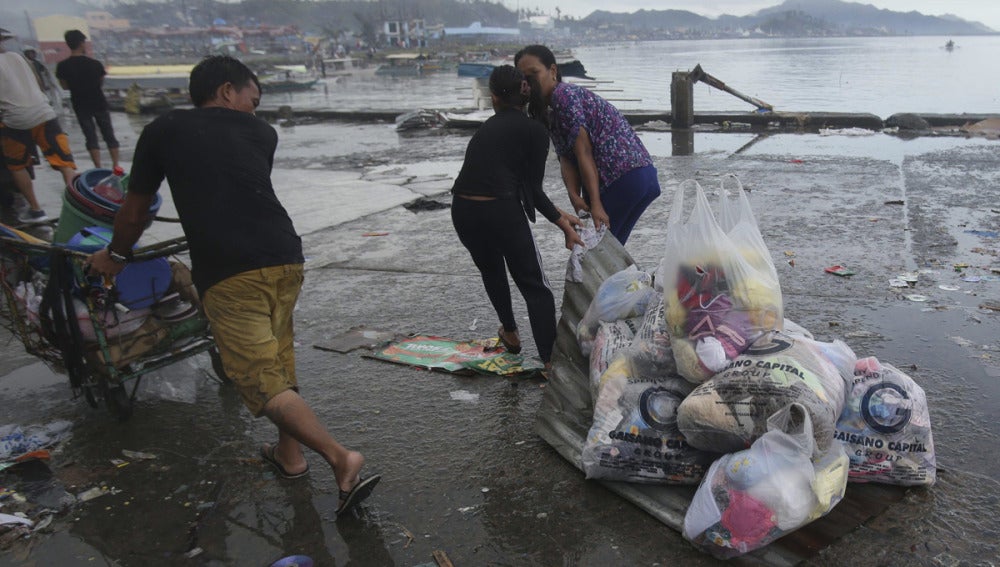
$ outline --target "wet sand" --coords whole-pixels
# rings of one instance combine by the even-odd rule
[[[469,338],[488,338],[496,326],[476,269],[454,235],[448,210],[411,213],[397,201],[429,195],[445,203],[448,175],[456,174],[468,136],[432,134],[400,137],[385,125],[324,124],[281,129],[275,176],[277,190],[303,236],[307,262],[306,283],[296,313],[299,375],[303,394],[338,438],[367,455],[370,470],[384,476],[360,517],[333,521],[336,493],[332,475],[313,454],[308,479],[282,482],[255,459],[257,446],[276,435],[267,421],[251,419],[234,392],[211,379],[207,356],[186,360],[143,380],[148,389],[125,425],[71,397],[67,382],[3,337],[0,389],[6,421],[26,424],[69,418],[75,429],[50,462],[59,486],[73,495],[103,482],[121,492],[76,505],[44,531],[0,554],[0,565],[61,564],[152,564],[265,565],[285,555],[308,554],[320,565],[418,565],[430,562],[433,550],[444,550],[456,565],[716,565],[672,531],[576,471],[533,433],[534,416],[546,384],[534,379],[467,378],[427,372],[312,348],[355,326]],[[965,282],[962,277],[1000,267],[997,241],[965,232],[1000,228],[997,193],[1000,159],[994,142],[958,139],[777,135],[736,154],[752,134],[698,134],[693,156],[670,157],[670,134],[646,133],[664,191],[639,223],[627,247],[642,268],[652,269],[662,255],[665,224],[674,188],[689,177],[713,188],[725,173],[736,173],[745,185],[781,279],[787,315],[823,340],[844,339],[859,356],[874,355],[908,372],[928,392],[940,473],[935,488],[910,490],[904,501],[815,557],[812,565],[993,565],[999,552],[994,524],[1000,478],[993,455],[1000,440],[1000,313],[979,306],[1000,300],[1000,282]],[[558,231],[541,220],[535,231],[550,282],[560,299],[566,258]],[[58,178],[43,170],[37,186],[50,215],[58,211]],[[559,206],[568,203],[551,155],[545,188]],[[123,449],[147,451],[159,457],[117,468],[110,463]],[[142,124],[114,116],[127,155]],[[902,292],[888,286],[889,277],[921,269],[916,287]],[[822,271],[834,263],[851,267],[858,274],[840,279]],[[480,395],[475,403],[451,399],[457,389]],[[193,560],[182,557],[193,546],[205,550]],[[522,300],[515,294],[516,316],[526,317]],[[908,301],[902,293],[925,295],[927,302]],[[153,231],[164,238],[176,226]],[[534,354],[529,332],[525,351]]]

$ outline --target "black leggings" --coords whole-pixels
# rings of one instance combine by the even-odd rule
[[[556,336],[556,319],[554,298],[545,276],[530,227],[519,200],[515,199],[500,199],[488,201],[475,201],[456,196],[452,205],[452,220],[461,242],[469,251],[475,264],[481,273],[486,292],[505,330],[510,331],[517,329],[514,317],[506,268],[510,274],[525,300],[533,337],[541,360],[546,363],[550,360]]]

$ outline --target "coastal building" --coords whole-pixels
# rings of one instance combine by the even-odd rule
[[[65,43],[64,34],[67,30],[78,29],[89,38],[85,45],[87,55],[93,56],[93,45],[90,39],[91,32],[86,18],[56,14],[32,19],[32,26],[39,45],[38,50],[43,62],[47,64],[57,63],[68,57],[71,52]]]
[[[382,33],[385,38],[386,45],[396,47],[426,47],[427,43],[427,35],[424,19],[413,19],[411,20],[388,20],[383,23],[383,28]]]
[[[123,31],[130,28],[130,23],[128,19],[116,18],[110,13],[106,11],[93,11],[84,13],[89,29],[97,33],[108,31]]]
[[[465,38],[475,40],[479,40],[495,38],[509,38],[515,36],[519,36],[521,32],[519,28],[510,28],[487,26],[483,26],[479,21],[471,23],[468,27],[445,27],[443,31],[445,38],[454,39],[461,39]]]

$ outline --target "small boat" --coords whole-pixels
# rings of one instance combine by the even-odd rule
[[[348,57],[332,58],[322,60],[322,73],[328,76],[340,76],[358,74],[374,73],[374,68],[369,67],[368,62],[364,60]]]
[[[489,77],[495,67],[495,65],[491,63],[477,62],[464,62],[457,65],[457,75],[460,77],[483,78]]]
[[[582,63],[576,59],[569,60],[557,61],[557,67],[560,74],[564,77],[571,77],[587,79],[592,79],[592,77],[587,76],[586,71]]]
[[[952,51],[955,47],[953,40],[948,40],[945,45],[944,48],[949,51]]]
[[[318,79],[304,80],[284,79],[278,80],[272,79],[259,82],[262,93],[273,93],[298,92],[310,90],[318,83]]]

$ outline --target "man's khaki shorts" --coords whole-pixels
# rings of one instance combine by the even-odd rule
[[[302,264],[289,264],[253,270],[235,275],[211,286],[204,295],[203,304],[226,373],[238,387],[245,404],[255,417],[262,415],[266,403],[274,396],[288,389],[297,389],[294,348],[293,312],[304,278]]]

